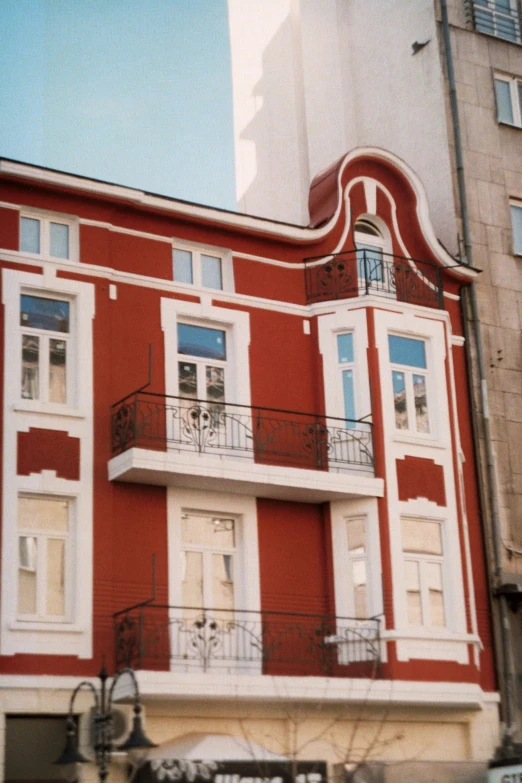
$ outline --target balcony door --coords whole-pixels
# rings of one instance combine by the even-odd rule
[[[172,611],[170,621],[171,631],[170,640],[172,665],[175,670],[192,671],[220,671],[260,669],[262,634],[259,615],[242,609],[242,583],[241,520],[233,516],[183,510],[179,526],[180,555],[179,570],[179,593],[182,603]]]
[[[385,290],[385,277],[386,271],[384,258],[385,240],[380,230],[370,220],[360,219],[356,223],[354,229],[354,236],[356,251],[358,283],[359,290],[368,293],[377,293]]]

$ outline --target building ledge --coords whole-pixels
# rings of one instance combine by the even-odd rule
[[[108,465],[109,480],[215,491],[292,501],[316,503],[360,497],[382,497],[384,493],[384,480],[363,473],[359,470],[338,472],[259,464],[252,460],[236,459],[232,456],[223,456],[157,451],[133,447],[110,459]]]

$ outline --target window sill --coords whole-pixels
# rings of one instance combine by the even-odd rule
[[[14,620],[9,623],[8,627],[10,631],[28,631],[32,633],[45,633],[49,632],[53,633],[57,632],[62,633],[75,633],[77,634],[85,632],[83,628],[77,624],[68,621],[58,622],[54,621],[30,620],[25,621],[21,620]]]
[[[79,410],[67,406],[50,403],[46,403],[30,400],[20,400],[12,406],[12,411],[17,412],[43,414],[50,414],[56,416],[71,418],[82,419],[86,419],[86,414]]]
[[[514,129],[520,131],[522,131],[522,126],[507,122],[506,121],[498,120],[498,125]]]
[[[447,444],[440,441],[440,439],[427,437],[423,435],[409,434],[405,433],[401,435],[400,431],[395,431],[393,438],[394,443],[395,442],[405,443],[434,448],[445,449],[447,448]]]

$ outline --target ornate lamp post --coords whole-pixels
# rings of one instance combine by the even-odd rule
[[[104,665],[98,675],[101,685],[98,693],[92,683],[85,681],[80,682],[71,695],[67,720],[67,736],[65,748],[60,756],[54,763],[62,768],[65,777],[70,780],[76,780],[80,765],[90,761],[76,749],[76,724],[73,712],[75,697],[81,689],[89,689],[93,695],[95,704],[94,729],[94,740],[95,762],[98,769],[99,780],[103,783],[107,779],[112,752],[113,693],[116,684],[122,675],[130,675],[134,688],[134,710],[133,727],[128,738],[118,749],[137,759],[156,745],[147,738],[142,727],[138,685],[134,671],[128,667],[115,674],[109,688],[107,684],[109,676]]]

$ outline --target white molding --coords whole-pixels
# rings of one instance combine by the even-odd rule
[[[94,288],[92,284],[61,278],[53,278],[51,287],[47,286],[45,275],[2,269],[3,302],[5,307],[4,438],[3,450],[2,549],[2,574],[1,578],[3,610],[0,631],[0,651],[4,656],[19,653],[73,655],[88,659],[92,654],[93,531],[92,526],[93,454],[93,367],[92,322],[94,315]],[[42,622],[29,634],[16,618],[17,590],[17,498],[20,491],[48,493],[75,498],[76,513],[76,548],[74,566],[75,578],[73,601],[73,622],[63,624],[61,632]],[[72,371],[74,383],[73,395],[75,404],[64,406],[21,405],[20,394],[21,360],[20,327],[20,292],[28,290],[69,297],[73,304],[71,323],[71,337],[75,344]],[[17,432],[28,430],[31,426],[62,431],[80,439],[80,482],[57,478],[54,471],[48,470],[28,476],[17,476]]]
[[[115,233],[119,233],[160,242],[170,245],[172,245],[172,237],[154,233],[141,231],[115,225],[111,223],[83,218],[79,218],[79,224],[82,225],[97,227],[106,229]]]
[[[438,243],[429,215],[429,208],[425,189],[415,172],[400,158],[387,150],[369,146],[355,148],[345,156],[337,174],[337,201],[336,210],[329,222],[320,228],[311,229],[243,215],[145,193],[139,190],[78,177],[70,174],[46,170],[21,163],[0,159],[0,173],[49,183],[76,190],[96,193],[126,201],[137,206],[152,208],[230,226],[276,237],[285,238],[300,243],[314,243],[327,236],[337,221],[343,205],[343,195],[341,191],[342,174],[349,163],[358,158],[368,157],[388,162],[397,168],[410,182],[417,198],[416,210],[423,233],[435,257],[445,266],[455,266],[454,260]],[[471,279],[477,275],[472,269],[459,267],[453,271],[459,276]]]
[[[457,335],[452,335],[451,338],[451,345],[459,347],[464,347],[466,342],[465,337]]]

